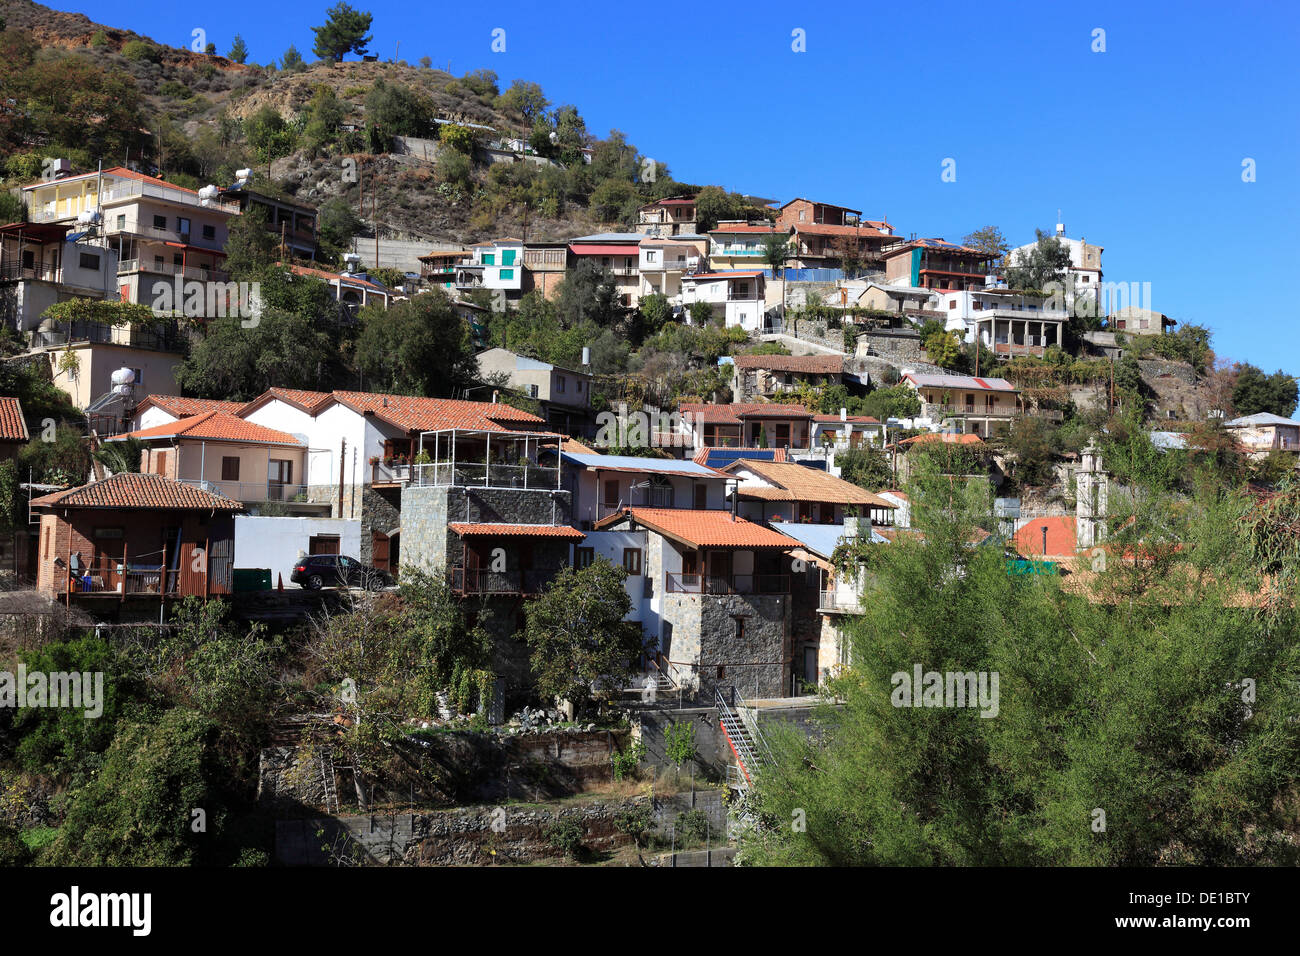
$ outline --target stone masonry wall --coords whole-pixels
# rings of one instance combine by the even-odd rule
[[[741,694],[748,697],[782,696],[789,682],[790,640],[790,598],[785,596],[673,594],[664,596],[663,620],[672,624],[671,644],[666,650],[670,660],[678,663],[678,673],[682,672],[684,664],[695,666],[684,676],[686,684],[708,694],[716,686],[726,688],[734,685]],[[744,619],[744,635],[740,636],[736,618]],[[718,667],[723,667],[722,677],[718,676]]]

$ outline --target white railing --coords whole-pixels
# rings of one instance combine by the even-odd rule
[[[487,464],[479,462],[442,462],[412,466],[416,484],[423,486],[481,487],[553,490],[558,487],[559,469],[531,464],[526,465]]]

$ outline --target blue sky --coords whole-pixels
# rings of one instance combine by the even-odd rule
[[[1300,218],[1300,5],[1288,2],[1142,4],[952,3],[857,5],[844,9],[758,0],[731,6],[569,2],[417,5],[384,0],[355,5],[374,14],[372,53],[416,62],[424,55],[458,75],[477,67],[540,83],[553,103],[575,103],[596,135],[618,127],[644,154],[667,163],[677,179],[781,199],[804,196],[858,208],[870,219],[887,216],[900,232],[957,239],[985,224],[996,224],[1014,245],[1033,240],[1035,226],[1051,230],[1059,207],[1069,235],[1101,244],[1106,281],[1151,283],[1151,306],[1179,320],[1210,326],[1219,355],[1300,374],[1300,250],[1296,228]],[[292,42],[307,59],[327,2],[228,3],[200,13],[157,1],[58,0],[50,5],[184,47],[197,27],[225,54],[235,33],[243,34],[253,63],[277,59]],[[955,159],[956,182],[941,181],[944,159]],[[490,49],[495,28],[505,29],[505,53]],[[1254,159],[1256,181],[1244,183],[1242,163]],[[804,31],[806,52],[792,51],[795,29]],[[1105,52],[1092,52],[1096,29],[1104,30]]]

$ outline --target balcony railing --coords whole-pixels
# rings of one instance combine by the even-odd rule
[[[138,563],[128,560],[126,564],[114,559],[101,558],[74,572],[67,573],[65,579],[57,565],[55,571],[56,592],[106,595],[161,594],[179,594],[180,569],[163,569],[161,564]]]
[[[147,260],[130,259],[119,262],[117,270],[118,275],[125,275],[141,272],[174,276],[179,274],[182,278],[203,281],[216,281],[225,282],[230,280],[229,273],[221,269],[190,265],[182,266],[171,263],[151,263]]]
[[[459,566],[452,568],[449,574],[449,582],[452,590],[459,594],[485,594],[530,595],[540,593],[558,573],[558,569],[534,570],[492,571],[480,568],[466,568]]]
[[[531,464],[525,466],[521,465],[491,464],[458,461],[410,466],[416,484],[422,486],[484,487],[553,490],[558,487],[559,469]]]
[[[120,226],[114,221],[106,224],[104,232],[108,235],[124,235],[175,243],[182,243],[208,247],[219,251],[223,246],[215,237],[203,238],[201,231],[197,234],[163,227],[126,222]]]
[[[0,265],[0,281],[38,281],[57,282],[61,281],[61,270],[52,264],[42,263],[29,267],[25,267],[19,262],[7,262]]]
[[[199,488],[205,491],[243,502],[307,502],[307,485],[298,483],[270,482],[214,481],[190,478],[180,478],[182,482]]]
[[[932,418],[938,415],[963,415],[983,417],[1013,418],[1017,413],[1014,408],[1000,405],[991,407],[980,405],[965,405],[930,403],[922,403],[922,417]]]
[[[783,574],[717,576],[708,575],[671,573],[666,575],[666,593],[693,593],[723,595],[781,595],[790,593],[790,576]]]
[[[818,610],[849,613],[862,613],[862,608],[856,596],[852,599],[839,595],[835,589],[819,591]]]
[[[73,322],[69,327],[51,330],[36,330],[29,333],[33,347],[49,347],[84,342],[94,344],[111,344],[155,351],[183,353],[188,343],[175,323],[158,325],[147,328],[121,327],[89,322]]]

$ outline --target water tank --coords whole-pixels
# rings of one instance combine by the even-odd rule
[[[133,384],[135,379],[135,373],[131,368],[123,367],[112,373],[111,377],[111,381],[114,386],[118,386],[125,385],[129,386]]]
[[[584,367],[590,365],[591,354],[590,347],[582,347],[581,363]]]
[[[236,171],[236,178],[241,181],[246,181],[252,178],[253,170],[250,168],[244,168]]]

